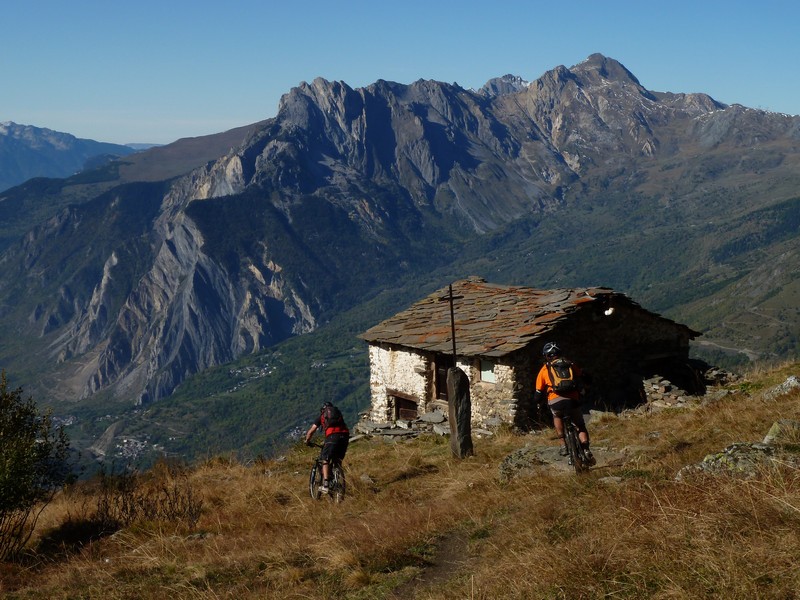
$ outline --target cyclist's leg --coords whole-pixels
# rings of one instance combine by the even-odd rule
[[[332,434],[330,437],[332,446],[330,456],[330,469],[331,473],[330,484],[331,488],[329,492],[333,494],[334,501],[340,502],[344,499],[345,491],[345,481],[344,472],[342,468],[342,461],[346,453],[349,442],[349,434],[343,433],[338,434]]]
[[[329,463],[337,462],[341,463],[345,456],[348,447],[349,439],[349,435],[345,433],[334,433],[326,438],[326,444],[327,450],[325,453],[325,457]]]
[[[564,433],[563,414],[561,411],[551,407],[551,412],[553,416],[554,429],[558,438],[563,439],[564,437]]]
[[[325,440],[320,455],[320,461],[322,469],[323,489],[328,487],[330,479],[330,464],[335,447],[334,442],[329,435]]]
[[[336,434],[336,438],[334,441],[335,445],[333,451],[332,457],[336,459],[341,465],[345,457],[349,444],[349,434],[344,433],[340,434]]]
[[[586,426],[582,411],[579,405],[571,410],[571,416],[578,429],[580,441],[583,445],[588,445],[590,440],[588,430]]]
[[[578,429],[580,443],[588,465],[593,466],[596,462],[590,449],[590,440],[589,435],[582,412],[578,404],[572,412],[572,417]]]
[[[567,409],[570,402],[569,399],[561,398],[553,401],[549,405],[553,418],[553,422],[557,437],[562,441],[562,447],[559,452],[563,456],[568,456],[568,451],[566,443],[563,418],[565,409]]]

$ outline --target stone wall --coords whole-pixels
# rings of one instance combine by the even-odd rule
[[[417,400],[419,413],[424,415],[426,403],[432,384],[432,371],[429,365],[430,361],[423,356],[406,350],[374,345],[369,346],[371,405],[369,419],[380,422],[392,420],[394,407],[389,405],[389,392],[395,391]]]
[[[417,403],[418,415],[423,415],[437,408],[446,410],[446,406],[434,399],[433,357],[416,353],[407,349],[395,349],[387,346],[371,345],[369,349],[371,404],[367,419],[378,423],[394,421],[395,411],[391,397],[393,393],[398,393],[404,397],[413,398]],[[483,426],[489,423],[499,423],[518,424],[528,417],[528,405],[533,392],[531,377],[521,381],[517,374],[521,370],[530,369],[530,361],[521,356],[495,364],[495,382],[481,382],[480,361],[469,357],[458,357],[457,366],[465,372],[470,382],[472,421],[475,426]]]
[[[505,423],[514,423],[517,411],[516,400],[513,393],[516,377],[513,366],[502,364],[495,364],[494,373],[497,381],[493,383],[481,381],[480,361],[473,361],[469,369],[464,369],[468,375],[471,383],[470,387],[472,411],[472,422],[479,425],[498,420]]]
[[[665,319],[657,318],[638,308],[624,304],[616,306],[611,315],[591,309],[576,312],[541,341],[556,341],[562,348],[566,356],[580,365],[591,378],[590,398],[597,406],[612,410],[618,410],[638,404],[643,400],[642,380],[661,374],[689,393],[702,393],[702,389],[694,389],[690,380],[693,374],[686,367],[689,349],[689,334]],[[541,365],[541,355],[532,355],[536,371]]]

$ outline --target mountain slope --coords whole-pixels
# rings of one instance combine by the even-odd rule
[[[241,143],[242,139],[254,128],[261,127],[263,122],[212,135],[181,139],[168,145],[156,147],[125,156],[123,160],[112,162],[100,168],[90,169],[64,179],[39,177],[0,193],[0,251],[5,250],[8,246],[41,222],[56,214],[58,210],[72,204],[82,204],[118,185],[134,182],[154,182],[167,180],[183,175],[207,164]],[[15,155],[14,161],[25,161],[24,155]]]
[[[475,92],[439,82],[419,80],[407,86],[382,80],[361,89],[321,79],[299,85],[283,97],[276,117],[250,127],[236,146],[189,171],[189,158],[162,180],[159,175],[133,175],[136,166],[154,168],[160,161],[134,157],[96,174],[99,181],[77,193],[74,180],[52,183],[49,217],[0,256],[0,359],[40,394],[54,399],[147,404],[169,395],[188,376],[314,330],[390,287],[402,286],[412,297],[416,287],[476,273],[492,281],[547,287],[606,284],[705,333],[707,342],[755,354],[796,352],[797,317],[785,303],[795,289],[800,119],[721,104],[706,95],[650,92],[620,63],[598,54],[571,68],[559,66],[529,84],[507,77]],[[42,191],[14,189],[15,206],[31,205]],[[731,334],[729,316],[746,314],[750,321]],[[178,146],[146,152],[136,157],[175,156]],[[764,263],[780,266],[763,275]]]
[[[0,123],[0,192],[35,177],[63,178],[85,169],[104,164],[112,159],[126,156],[136,152],[131,147],[85,139],[80,139],[68,134],[31,126],[21,125],[11,122]]]

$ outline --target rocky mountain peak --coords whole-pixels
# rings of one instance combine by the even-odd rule
[[[517,92],[525,89],[530,83],[517,75],[507,74],[501,77],[490,79],[476,92],[484,96],[494,97]]]
[[[573,66],[570,71],[593,82],[600,80],[611,80],[621,82],[628,82],[641,87],[639,80],[625,67],[615,59],[609,58],[599,53],[594,53],[577,65]]]

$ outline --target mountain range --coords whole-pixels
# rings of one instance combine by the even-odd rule
[[[2,122],[0,126],[0,192],[35,177],[61,178],[70,176],[80,171],[97,167],[112,160],[130,155],[140,149],[135,147],[77,138],[73,135],[28,125],[22,125],[11,122]]]
[[[721,103],[707,95],[649,91],[619,62],[596,53],[573,67],[558,66],[531,82],[509,75],[489,81],[479,91],[425,79],[407,85],[381,80],[361,89],[322,79],[302,83],[282,97],[276,117],[233,131],[154,148],[63,179],[34,179],[0,194],[0,363],[34,394],[58,406],[167,406],[178,385],[190,390],[193,376],[250,356],[271,356],[287,340],[311,339],[345,319],[352,335],[445,282],[470,274],[492,281],[547,288],[602,284],[628,294],[638,302],[703,332],[696,353],[728,362],[796,356],[800,312],[796,303],[800,212],[800,118]],[[282,398],[296,407],[274,430],[284,432],[313,399]],[[326,393],[337,399],[343,396],[335,377]],[[350,399],[354,411],[369,400]]]

